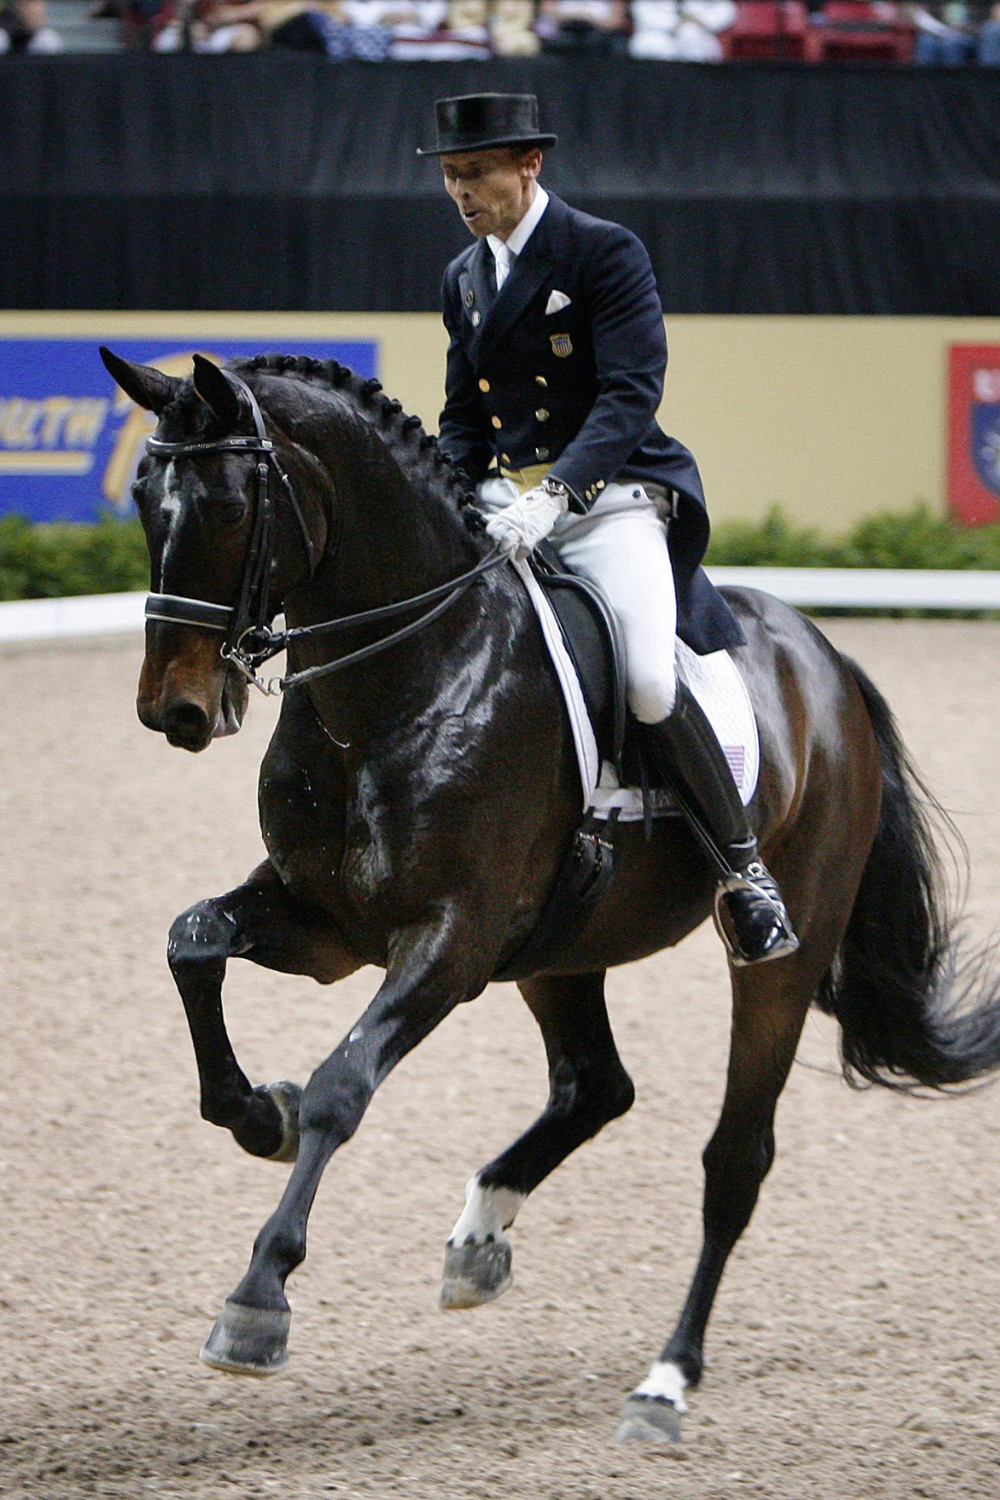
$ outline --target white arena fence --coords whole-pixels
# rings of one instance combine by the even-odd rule
[[[1000,611],[1000,571],[787,568],[783,567],[710,567],[707,571],[715,584],[753,587],[774,595],[799,608],[976,610]],[[39,640],[52,640],[141,632],[145,593],[128,593],[17,601],[0,603],[0,643]]]

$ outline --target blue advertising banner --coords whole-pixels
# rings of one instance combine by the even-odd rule
[[[103,511],[131,514],[130,489],[145,441],[157,421],[119,391],[99,360],[97,339],[0,339],[0,513],[17,512],[34,521],[94,521]],[[192,353],[198,352],[219,362],[262,351],[261,341],[209,340],[202,344],[188,340],[115,338],[112,345],[118,355],[174,375],[190,374]],[[378,345],[376,340],[280,341],[281,352],[337,359],[368,379],[378,374]]]

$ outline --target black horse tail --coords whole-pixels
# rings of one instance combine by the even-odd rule
[[[816,1004],[837,1018],[842,1028],[841,1055],[845,1078],[855,1084],[876,1083],[904,1091],[922,1087],[941,1089],[978,1079],[1000,1066],[1000,984],[989,976],[983,954],[959,966],[953,922],[947,911],[946,884],[932,828],[933,816],[949,821],[910,763],[888,703],[860,668],[845,658],[863,697],[881,753],[882,801],[878,826],[845,935],[836,958],[820,985]]]

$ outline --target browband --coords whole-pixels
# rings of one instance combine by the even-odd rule
[[[146,441],[147,448],[150,452],[165,456],[212,452],[227,450],[272,451],[276,445],[267,437],[251,436],[247,435],[230,437],[208,442],[170,443],[151,436]]]

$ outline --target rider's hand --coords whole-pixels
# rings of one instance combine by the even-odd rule
[[[487,520],[486,531],[510,558],[521,560],[528,556],[536,544],[548,536],[557,521],[568,509],[568,492],[553,481],[545,482],[526,492],[510,505]]]

